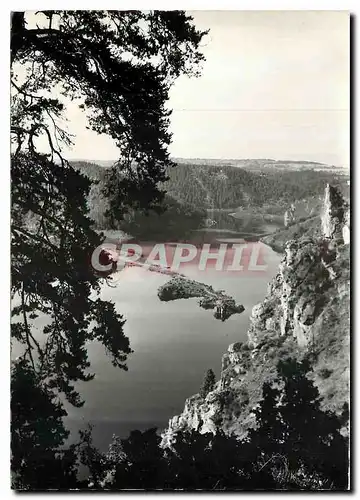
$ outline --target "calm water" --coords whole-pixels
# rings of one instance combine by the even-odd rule
[[[95,426],[93,432],[95,444],[103,449],[107,447],[114,433],[124,437],[133,429],[145,429],[153,426],[164,428],[170,417],[182,411],[185,399],[198,391],[206,369],[211,368],[219,376],[222,355],[230,343],[245,339],[252,307],[264,298],[267,283],[275,275],[281,257],[266,246],[265,260],[268,267],[267,272],[249,275],[243,274],[223,275],[215,271],[200,272],[193,268],[187,268],[186,274],[191,278],[211,284],[217,289],[223,289],[246,307],[242,315],[235,315],[223,323],[212,316],[212,311],[205,311],[198,306],[194,298],[165,303],[159,301],[156,289],[170,278],[136,268],[126,268],[116,288],[103,287],[102,298],[114,301],[117,308],[126,318],[125,333],[129,338],[134,353],[128,357],[128,372],[113,367],[100,344],[94,342],[88,346],[92,365],[91,370],[97,374],[93,381],[79,384],[78,388],[86,402],[81,409],[68,408],[67,426],[73,431],[75,439],[77,429],[84,427],[88,421]]]

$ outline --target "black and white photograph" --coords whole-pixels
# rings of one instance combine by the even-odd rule
[[[11,295],[10,386],[10,461],[8,473],[12,490],[34,492],[229,492],[324,491],[345,492],[352,489],[352,408],[350,394],[351,189],[350,120],[350,40],[352,17],[348,10],[220,10],[170,10],[163,10],[85,10],[12,10],[9,17],[10,86]]]

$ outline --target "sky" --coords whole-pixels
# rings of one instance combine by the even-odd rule
[[[200,158],[266,158],[315,161],[349,167],[349,17],[346,11],[191,11],[197,28],[211,30],[202,47],[206,57],[201,78],[180,77],[172,88],[168,105],[172,109],[171,130],[174,138],[169,150],[173,157]],[[75,145],[68,155],[72,159],[107,160],[117,159],[118,153],[111,139],[87,130],[84,115],[74,106],[68,106],[69,130],[76,135]]]

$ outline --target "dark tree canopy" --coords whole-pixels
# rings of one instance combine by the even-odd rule
[[[69,433],[64,427],[62,419],[66,413],[52,391],[43,384],[28,362],[23,360],[14,366],[11,376],[11,410],[12,414],[11,431],[11,465],[14,472],[13,485],[18,489],[41,489],[62,488],[67,489],[76,487],[76,455],[74,446],[64,450],[63,446]]]
[[[31,15],[16,11],[12,16],[11,50],[12,68],[12,255],[12,288],[20,302],[13,311],[20,321],[13,323],[13,336],[26,347],[25,356],[35,365],[31,350],[38,349],[37,362],[51,386],[65,392],[72,403],[81,404],[69,381],[90,379],[85,341],[100,340],[111,356],[114,364],[123,368],[130,350],[129,343],[122,333],[123,320],[111,303],[90,298],[90,294],[99,291],[99,283],[90,266],[90,255],[102,240],[92,229],[92,221],[88,218],[85,198],[91,183],[68,164],[61,151],[61,146],[70,144],[71,138],[61,127],[61,119],[66,111],[66,99],[74,100],[86,110],[90,128],[113,138],[119,149],[119,160],[112,172],[107,188],[113,193],[113,209],[124,212],[126,205],[148,207],[162,196],[156,185],[165,178],[165,167],[170,164],[167,148],[171,138],[168,132],[169,112],[165,108],[169,88],[174,79],[181,74],[196,75],[202,56],[198,50],[203,34],[195,29],[191,18],[182,12],[94,11],[42,11]],[[33,335],[32,322],[40,312],[52,319],[44,328],[45,342],[39,342]],[[39,137],[45,138],[48,144],[47,152],[39,149]]]
[[[127,439],[115,438],[106,454],[99,453],[92,444],[90,434],[85,435],[82,457],[90,470],[90,483],[96,489],[173,489],[219,491],[244,490],[345,490],[347,485],[347,450],[346,439],[339,433],[345,419],[321,408],[319,394],[312,381],[306,377],[309,367],[307,361],[298,362],[292,358],[278,364],[278,375],[274,384],[263,383],[263,399],[255,410],[257,428],[249,432],[247,436],[241,439],[226,434],[218,428],[216,434],[185,430],[178,430],[170,447],[161,448],[161,438],[154,428],[144,432],[133,431]]]
[[[109,192],[116,201],[111,208],[114,212],[122,210],[124,205],[134,204],[136,198],[141,207],[146,207],[161,196],[157,188],[157,183],[165,180],[165,167],[171,164],[167,148],[171,139],[168,129],[170,111],[165,108],[169,89],[174,79],[181,74],[197,75],[203,57],[198,48],[204,33],[196,30],[192,23],[192,18],[179,11],[154,11],[147,13],[136,11],[45,11],[37,13],[36,18],[39,27],[27,25],[25,13],[17,12],[13,14],[11,48],[13,67],[20,65],[28,71],[25,82],[18,78],[15,71],[12,79],[14,104],[13,109],[13,131],[17,146],[25,142],[28,148],[33,149],[33,139],[40,133],[45,133],[50,141],[50,130],[48,122],[52,127],[50,150],[57,156],[55,137],[68,142],[69,138],[53,121],[63,112],[63,102],[58,98],[54,99],[52,95],[54,88],[67,99],[76,100],[86,111],[89,121],[89,128],[112,137],[119,149],[119,165],[112,173],[108,186]]]
[[[12,296],[14,301],[12,328],[13,341],[23,346],[23,351],[15,366],[25,362],[26,373],[33,371],[37,386],[56,394],[63,393],[72,404],[79,406],[83,403],[75,388],[75,381],[92,379],[86,346],[87,342],[101,341],[114,365],[127,370],[126,361],[131,351],[128,338],[123,333],[124,318],[117,312],[113,303],[99,299],[101,281],[91,269],[91,254],[103,239],[93,229],[86,202],[92,182],[69,165],[63,150],[71,144],[72,137],[63,126],[68,100],[74,101],[86,113],[89,128],[98,133],[111,136],[119,151],[119,158],[108,177],[107,188],[111,200],[110,213],[118,220],[130,207],[146,209],[156,205],[164,197],[157,184],[166,179],[165,168],[171,166],[167,149],[171,139],[168,129],[170,111],[165,108],[169,89],[175,78],[182,74],[197,76],[203,57],[198,49],[204,33],[197,31],[190,17],[183,12],[93,11],[39,11],[35,13],[14,12],[12,16],[11,37],[11,106],[12,246]],[[12,418],[17,422],[19,406],[14,405]]]
[[[242,442],[220,434],[179,433],[173,450],[162,450],[156,429],[132,432],[127,440],[115,440],[106,456],[92,445],[90,432],[82,432],[80,444],[66,447],[68,433],[62,420],[66,413],[61,401],[64,395],[73,406],[84,404],[74,385],[78,380],[92,380],[87,350],[87,342],[100,341],[116,367],[124,369],[131,349],[123,330],[124,318],[116,310],[114,303],[99,299],[101,280],[91,269],[91,253],[103,240],[93,229],[85,201],[92,183],[66,161],[63,150],[72,141],[62,124],[68,98],[85,110],[91,130],[112,137],[119,150],[119,158],[108,176],[105,191],[110,200],[109,217],[119,221],[127,212],[157,209],[165,196],[158,185],[166,179],[166,169],[172,165],[167,148],[171,139],[168,129],[170,112],[166,107],[170,86],[180,74],[197,75],[203,57],[199,50],[204,33],[196,30],[190,17],[183,12],[93,11],[40,11],[31,15],[21,12],[13,12],[11,37],[12,239],[12,340],[22,346],[22,353],[12,366],[12,467],[14,488],[35,489],[81,487],[76,476],[77,459],[89,468],[94,485],[99,488],[206,488],[210,490],[240,488],[316,488],[324,478],[332,488],[345,489],[347,482],[347,442],[339,432],[344,422],[334,414],[322,411],[318,392],[306,375],[310,366],[290,360],[278,365],[277,386],[263,385],[263,400],[255,411],[258,427]],[[201,391],[203,398],[215,388],[215,374],[208,369]],[[273,457],[280,457],[297,476],[281,476]]]
[[[311,372],[311,366],[307,358],[300,362],[290,358],[277,364],[278,375],[274,388],[268,383],[263,384],[263,399],[255,411],[257,425],[257,429],[250,432],[248,438],[250,444],[248,456],[260,449],[263,463],[267,463],[269,468],[279,459],[286,462],[287,467],[291,470],[300,470],[304,476],[309,478],[315,475],[326,484],[336,489],[343,489],[347,487],[348,455],[347,439],[340,432],[346,421],[346,412],[340,417],[329,411],[322,410],[319,392],[307,375]]]
[[[209,392],[213,391],[216,380],[215,374],[214,373],[212,369],[208,369],[204,377],[204,379],[201,387],[199,392],[202,397],[205,398]]]
[[[120,228],[127,233],[137,238],[141,238],[146,241],[181,241],[191,237],[194,231],[204,226],[206,215],[206,211],[197,209],[184,203],[180,203],[172,198],[165,195],[164,199],[157,210],[144,211],[138,210],[127,216],[121,223]]]

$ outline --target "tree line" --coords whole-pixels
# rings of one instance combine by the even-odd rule
[[[134,429],[125,440],[115,437],[106,452],[101,452],[93,445],[90,427],[80,432],[80,439],[76,444],[66,447],[67,432],[62,421],[63,412],[53,393],[39,384],[30,368],[24,363],[13,370],[12,398],[13,427],[12,431],[13,469],[13,482],[17,489],[43,490],[50,488],[65,490],[69,488],[107,490],[145,489],[194,490],[345,490],[348,485],[348,442],[341,432],[349,419],[346,405],[341,416],[322,409],[318,390],[308,378],[310,367],[309,360],[298,361],[289,358],[278,362],[276,380],[263,384],[261,401],[253,411],[256,424],[242,439],[226,435],[220,427],[216,434],[208,433],[202,434],[195,430],[178,432],[169,447],[162,447],[160,434],[153,428],[142,432]],[[204,399],[214,388],[214,375],[209,369],[200,392]],[[80,464],[87,472],[79,477],[78,468]]]
[[[94,275],[91,265],[91,253],[102,241],[94,226],[94,214],[103,202],[97,202],[100,193],[105,201],[101,215],[111,228],[118,222],[150,210],[160,211],[165,198],[165,184],[173,166],[168,150],[171,139],[167,103],[171,86],[179,75],[198,76],[204,59],[200,49],[202,41],[207,32],[196,29],[192,17],[181,11],[42,11],[33,13],[33,20],[26,12],[13,12],[11,22],[11,133],[12,227],[11,293],[14,300],[11,329],[12,342],[19,344],[23,351],[11,364],[11,463],[13,488],[25,490],[88,488],[89,482],[78,478],[78,463],[88,466],[91,484],[98,488],[115,471],[114,488],[142,487],[151,488],[160,484],[192,488],[201,479],[204,488],[231,488],[243,473],[237,462],[229,466],[229,481],[221,483],[219,471],[224,472],[211,451],[216,444],[212,438],[181,436],[177,452],[168,457],[159,446],[157,432],[135,433],[118,448],[116,441],[106,456],[92,446],[90,433],[84,431],[78,443],[67,446],[68,431],[63,422],[66,413],[62,400],[80,408],[84,403],[76,388],[77,381],[91,381],[95,375],[91,370],[87,348],[89,342],[100,341],[114,367],[127,371],[127,360],[133,351],[124,332],[125,319],[112,302],[100,299],[102,279]],[[72,166],[63,155],[63,146],[70,147],[73,139],[63,125],[68,99],[78,103],[80,108],[86,110],[88,125],[94,132],[108,135],[118,147],[119,159],[108,172],[100,191],[91,192],[95,181]],[[342,457],[342,442],[333,431],[335,424],[321,437],[321,443],[336,444],[335,459]],[[314,471],[337,488],[344,484],[344,475],[330,474],[328,464]],[[199,195],[176,201],[188,204],[196,210],[204,208],[203,193],[198,189]],[[185,175],[179,192],[192,192]],[[228,448],[239,446],[235,439],[225,438]],[[39,333],[36,322],[38,318],[47,318]],[[300,447],[301,461],[294,464],[303,466],[305,451]],[[300,435],[290,432],[291,426],[284,426],[290,437]],[[197,474],[196,463],[202,464],[201,474]],[[257,176],[259,186],[268,181]],[[154,469],[165,472],[159,478]],[[241,191],[246,202],[247,190]],[[257,458],[246,462],[257,464]],[[41,147],[40,137],[47,146]]]

